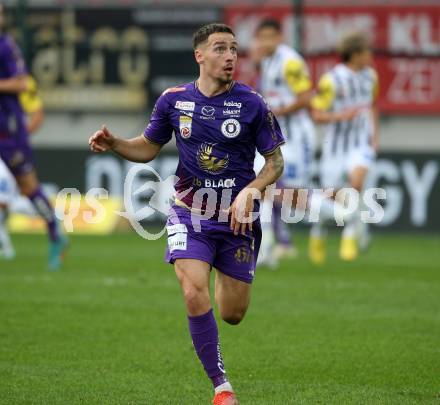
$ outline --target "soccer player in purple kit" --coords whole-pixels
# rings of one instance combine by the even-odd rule
[[[55,270],[60,267],[67,242],[65,236],[60,233],[53,208],[42,190],[35,171],[32,151],[29,142],[25,116],[19,101],[19,94],[27,90],[27,71],[20,50],[11,37],[3,32],[4,20],[3,8],[0,3],[0,157],[4,162],[15,178],[21,193],[30,199],[36,210],[47,224],[50,242],[49,261],[49,268]]]
[[[279,147],[284,141],[277,121],[262,98],[250,88],[233,80],[237,57],[237,42],[231,29],[223,24],[210,24],[200,28],[193,36],[194,55],[200,69],[200,75],[196,81],[166,90],[158,99],[147,127],[142,135],[128,140],[116,137],[104,126],[90,137],[89,143],[92,151],[103,152],[110,150],[131,161],[148,162],[155,158],[163,145],[170,140],[174,131],[179,156],[175,200],[167,221],[168,243],[165,259],[174,265],[176,275],[180,283],[188,316],[189,329],[196,352],[214,386],[215,394],[213,403],[217,405],[239,404],[226,374],[220,350],[217,325],[212,309],[209,286],[211,268],[215,268],[215,298],[222,320],[234,325],[240,323],[247,311],[261,236],[260,221],[249,222],[250,214],[259,210],[252,196],[252,190],[262,192],[279,178],[283,170],[283,158]],[[265,157],[265,165],[256,177],[253,169],[256,149]],[[214,209],[202,200],[203,189],[215,193],[216,203]],[[222,209],[224,197],[230,196],[227,213]],[[210,209],[212,216],[209,220],[205,215]],[[200,230],[193,224],[199,222]]]

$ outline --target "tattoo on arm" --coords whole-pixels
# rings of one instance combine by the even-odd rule
[[[278,179],[281,175],[283,171],[284,167],[284,162],[282,154],[279,146],[274,152],[269,155],[265,155],[266,162],[262,169],[258,174],[257,178],[264,178],[267,176],[273,177],[272,183],[273,182]]]

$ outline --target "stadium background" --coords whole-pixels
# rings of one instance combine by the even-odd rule
[[[33,139],[37,152],[38,169],[42,180],[54,191],[64,187],[77,187],[82,193],[93,187],[106,187],[113,198],[121,199],[123,191],[122,183],[129,166],[113,156],[96,157],[87,152],[87,138],[102,122],[115,132],[127,137],[139,134],[143,129],[156,98],[167,87],[193,80],[197,71],[191,48],[191,34],[199,25],[212,21],[222,21],[231,25],[236,32],[240,46],[240,60],[237,78],[249,84],[254,84],[255,74],[247,58],[247,50],[257,23],[262,17],[272,16],[281,20],[287,42],[297,47],[307,57],[314,80],[337,60],[333,50],[342,34],[354,29],[368,32],[374,43],[376,67],[379,73],[381,87],[378,105],[381,112],[380,131],[380,153],[377,166],[370,176],[370,185],[385,187],[388,199],[384,202],[385,216],[377,228],[411,231],[440,231],[440,215],[436,208],[440,203],[440,42],[440,4],[435,1],[333,1],[305,0],[265,2],[197,1],[115,1],[71,2],[18,0],[17,7],[11,8],[9,24],[22,45],[31,72],[38,82],[47,114],[46,122]],[[172,173],[175,166],[175,146],[170,144],[154,166],[164,178]],[[138,209],[148,200],[149,190],[134,197]],[[157,212],[146,220],[156,222],[164,217]]]
[[[335,57],[331,50],[342,33],[357,27],[373,35],[380,81],[381,145],[378,164],[370,182],[386,188],[385,220],[375,227],[372,248],[353,263],[342,263],[337,255],[339,234],[330,234],[328,260],[323,267],[313,267],[307,259],[307,233],[297,232],[298,259],[282,261],[277,271],[258,270],[253,288],[252,302],[245,321],[235,328],[218,322],[226,367],[242,405],[319,404],[439,404],[440,327],[439,237],[440,225],[440,5],[438,1],[374,0],[216,1],[6,0],[9,26],[25,51],[28,66],[39,84],[46,111],[46,122],[33,138],[40,177],[53,194],[65,187],[76,187],[84,193],[92,187],[106,187],[114,198],[108,209],[120,208],[124,177],[131,166],[113,155],[97,156],[88,152],[87,137],[104,122],[117,133],[127,137],[138,135],[144,127],[156,97],[167,87],[193,79],[198,72],[192,56],[190,36],[197,26],[216,20],[232,24],[241,45],[239,79],[251,82],[255,79],[245,55],[254,26],[263,15],[281,18],[287,41],[302,49],[316,78]],[[0,263],[0,404],[208,404],[213,394],[191,345],[181,296],[175,277],[163,260],[165,240],[144,241],[114,215],[101,226],[87,224],[78,217],[64,268],[57,273],[46,270],[47,243],[39,221],[17,218],[12,222],[17,259]],[[174,170],[176,150],[170,143],[154,165],[164,178]],[[139,209],[152,194],[147,191],[133,197]],[[164,218],[158,213],[148,218],[154,227]],[[136,180],[138,186],[149,179],[144,175]],[[128,232],[114,232],[124,226]]]

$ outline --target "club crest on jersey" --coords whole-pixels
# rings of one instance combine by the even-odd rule
[[[241,129],[241,126],[238,120],[234,119],[228,119],[223,122],[223,123],[221,127],[222,134],[228,138],[233,138],[237,137],[240,133]]]
[[[213,174],[218,174],[224,171],[228,167],[229,163],[229,156],[227,153],[224,157],[219,157],[214,155],[213,150],[215,144],[210,144],[204,143],[200,145],[197,154],[197,161],[200,168],[206,172]]]
[[[192,119],[190,116],[182,115],[179,118],[179,128],[182,138],[186,139],[190,137],[191,135],[192,123]]]

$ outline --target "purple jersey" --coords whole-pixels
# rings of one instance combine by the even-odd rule
[[[164,144],[170,140],[174,131],[179,157],[179,162],[176,175],[180,178],[176,185],[176,197],[189,207],[200,206],[194,197],[197,190],[202,188],[215,190],[217,194],[217,210],[220,205],[220,200],[223,190],[230,190],[231,202],[235,199],[236,195],[256,177],[253,169],[256,150],[263,155],[268,154],[285,142],[276,119],[260,95],[247,86],[238,82],[232,83],[229,91],[212,97],[206,97],[198,89],[194,81],[181,86],[167,90],[159,97],[153,111],[150,122],[144,132],[144,136],[153,143]]]
[[[14,138],[26,136],[25,121],[24,114],[17,95],[12,93],[0,93],[0,142],[11,140]],[[27,74],[26,68],[20,50],[13,40],[9,35],[0,35],[0,79],[7,79],[22,75]]]

